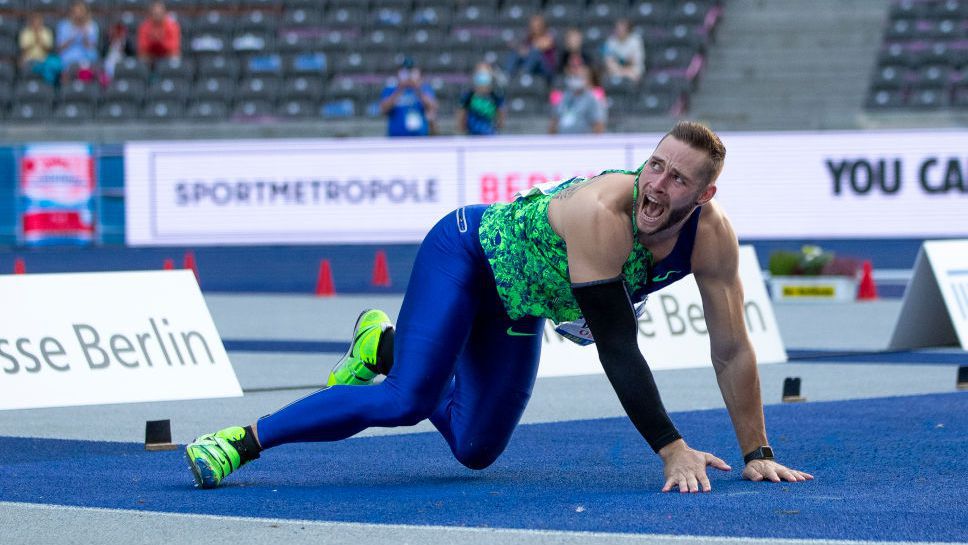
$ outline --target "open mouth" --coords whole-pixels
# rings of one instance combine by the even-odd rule
[[[642,215],[645,220],[650,223],[657,223],[665,213],[666,207],[650,196],[646,195],[642,207]]]

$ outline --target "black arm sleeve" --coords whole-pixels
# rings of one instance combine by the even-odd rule
[[[651,371],[637,344],[637,323],[633,308],[623,279],[618,277],[614,279],[572,285],[572,290],[585,319],[594,337],[600,360],[607,376],[629,418],[654,451],[658,450],[681,437],[665,411]]]

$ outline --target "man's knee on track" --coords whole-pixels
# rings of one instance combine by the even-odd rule
[[[455,457],[461,464],[470,469],[477,470],[482,470],[493,464],[503,451],[503,447],[499,449],[492,446],[480,446],[472,444],[461,444],[455,446],[452,450]]]

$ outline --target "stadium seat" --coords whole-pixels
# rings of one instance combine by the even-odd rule
[[[200,100],[214,99],[223,100],[233,100],[236,87],[235,80],[225,77],[211,76],[202,78],[195,84],[193,95]]]
[[[904,105],[904,92],[898,89],[875,89],[869,96],[865,106],[872,109],[879,108],[896,108]]]
[[[319,116],[319,109],[316,101],[293,99],[280,101],[275,113],[280,117],[291,118],[311,118]]]
[[[173,100],[159,100],[155,101],[147,101],[144,107],[143,112],[144,118],[153,121],[169,121],[178,119],[184,116],[184,107],[182,102]]]
[[[333,100],[328,100],[321,105],[320,114],[323,118],[333,119],[353,117],[356,113],[356,104],[354,100],[349,98],[340,98]]]
[[[193,120],[202,121],[213,121],[228,119],[229,109],[225,101],[214,99],[203,99],[192,102],[189,108],[189,118]]]
[[[367,13],[364,7],[353,5],[342,6],[330,8],[325,15],[325,21],[327,25],[345,27],[351,26],[360,27],[365,25],[367,17]]]
[[[436,29],[418,28],[404,36],[403,43],[403,47],[408,51],[419,50],[438,49],[442,47],[444,40],[440,31]]]
[[[0,85],[9,85],[16,77],[16,70],[13,63],[9,62],[0,62]]]
[[[244,9],[269,10],[279,7],[279,0],[240,0],[240,7]]]
[[[882,89],[891,90],[901,89],[906,84],[906,78],[907,68],[902,65],[889,65],[880,67],[874,77],[873,84],[873,88],[878,90]]]
[[[252,9],[242,13],[237,22],[237,29],[240,31],[250,31],[258,33],[270,33],[275,32],[277,24],[277,15],[262,9]]]
[[[384,52],[398,49],[400,44],[401,34],[398,29],[381,27],[373,29],[366,33],[360,44],[362,47],[371,52]]]
[[[280,96],[281,100],[306,100],[317,101],[321,98],[323,91],[323,85],[319,78],[302,76],[296,76],[285,80]]]
[[[171,58],[158,61],[154,67],[155,74],[161,77],[171,77],[191,80],[195,74],[195,68],[193,60],[185,58]]]
[[[220,10],[227,11],[233,10],[239,7],[239,0],[199,0],[199,4],[204,4],[205,7],[215,8]]]
[[[944,107],[949,105],[949,97],[942,87],[936,88],[924,88],[913,91],[909,99],[909,106],[916,108],[933,109]]]
[[[62,86],[60,90],[60,98],[62,101],[85,102],[95,102],[99,96],[101,87],[96,82],[87,82],[80,80],[73,80]]]
[[[200,3],[205,0],[166,0],[165,4],[169,10],[177,12],[186,12],[194,10],[198,8]],[[113,0],[105,0],[110,4]],[[114,7],[113,5],[108,7]]]
[[[200,58],[198,65],[198,73],[199,77],[218,77],[232,79],[236,79],[240,71],[240,63],[235,57],[221,54],[215,55],[207,55]]]
[[[321,10],[299,7],[288,9],[284,12],[281,23],[281,28],[290,29],[317,28],[321,26],[323,20]]]
[[[272,102],[267,100],[253,99],[244,99],[236,102],[232,112],[232,116],[238,118],[266,117],[274,115],[274,108]]]
[[[436,28],[446,28],[451,24],[454,14],[453,6],[448,4],[438,5],[424,6],[414,10],[410,17],[410,26],[413,28],[427,27]]]
[[[373,5],[368,15],[368,19],[370,24],[375,27],[401,29],[407,26],[410,16],[410,12],[409,7],[402,5],[387,5],[384,3],[378,3]]]
[[[244,68],[243,72],[247,75],[258,76],[256,75],[277,76],[281,76],[284,70],[282,57],[278,54],[272,53],[254,53],[246,56],[240,64]]]
[[[514,96],[521,96],[526,95],[540,97],[546,97],[548,92],[548,87],[546,82],[543,78],[524,73],[510,79],[507,86],[508,94]]]
[[[54,114],[54,119],[61,122],[78,122],[91,120],[94,116],[94,102],[83,101],[79,102],[72,101],[68,102],[63,102],[59,105]]]
[[[588,24],[581,25],[580,29],[583,33],[583,41],[586,46],[597,52],[601,52],[605,42],[612,32],[612,24]]]
[[[210,9],[195,18],[193,25],[194,31],[199,34],[214,33],[214,34],[233,33],[235,30],[236,19],[230,14],[221,10],[215,9]]]
[[[952,96],[952,105],[963,108],[968,106],[968,85],[958,85],[953,89]]]
[[[207,31],[194,35],[190,40],[188,49],[192,52],[198,54],[217,54],[229,51],[230,47],[230,34],[227,32],[223,33],[219,32]]]
[[[303,52],[291,56],[286,59],[284,64],[285,74],[290,75],[325,76],[328,68],[328,60],[326,55],[321,52]]]
[[[182,102],[190,96],[191,90],[191,82],[187,79],[166,76],[155,79],[150,85],[146,94],[146,99],[153,101],[171,101]]]
[[[948,86],[950,68],[946,65],[924,65],[916,73],[916,78],[914,84],[915,87],[942,88]]]
[[[232,50],[238,53],[268,52],[273,46],[273,32],[266,30],[257,30],[247,29],[240,31],[233,36],[231,44]]]
[[[141,100],[136,100],[112,99],[101,103],[97,110],[97,118],[100,120],[107,120],[120,122],[127,121],[132,121],[138,119],[141,114]]]
[[[697,52],[696,48],[685,46],[670,46],[661,48],[657,51],[651,51],[648,60],[650,67],[659,68],[686,68],[691,62],[693,57]]]
[[[246,78],[241,82],[237,91],[236,96],[245,100],[256,100],[270,102],[274,102],[278,95],[281,86],[280,79],[275,77],[259,77]]]
[[[664,93],[648,92],[637,97],[631,107],[635,112],[646,115],[667,115],[671,109],[674,101],[674,95]]]
[[[643,1],[634,1],[628,14],[631,24],[636,25],[663,23],[668,24],[667,11],[664,3],[656,0],[647,0]]]
[[[372,71],[376,61],[373,56],[367,56],[358,52],[353,52],[344,54],[329,56],[333,61],[334,73],[341,74],[354,74],[363,72]]]
[[[458,5],[455,15],[453,24],[456,26],[478,26],[495,24],[498,20],[496,7],[492,5],[474,3]]]
[[[50,117],[52,110],[52,102],[48,101],[26,100],[17,100],[12,105],[8,119],[20,122],[42,122],[46,120]]]
[[[685,2],[675,4],[673,8],[668,15],[671,21],[692,24],[701,24],[710,8],[712,3],[708,1],[689,0]]]
[[[509,97],[506,102],[506,107],[510,115],[548,115],[549,111],[547,99],[543,97],[531,96],[517,96],[513,97]]]
[[[579,2],[564,0],[550,0],[546,5],[544,11],[544,15],[549,25],[553,28],[558,28],[568,26],[577,26],[583,21],[584,13],[584,8],[583,3]]]
[[[612,0],[608,1],[602,1],[592,2],[585,11],[584,19],[586,23],[597,24],[601,24],[611,26],[618,19],[628,17],[629,13],[629,3],[621,0]]]
[[[535,14],[540,12],[541,8],[541,4],[540,0],[507,0],[502,5],[498,13],[498,21],[501,25],[506,26],[510,25],[522,27],[526,26],[530,17]]]
[[[18,82],[15,88],[13,98],[16,103],[29,102],[53,102],[55,94],[53,88],[42,81],[38,80],[27,80]]]
[[[149,72],[149,67],[136,58],[132,57],[126,57],[115,66],[114,78],[135,79],[143,81],[147,79]]]
[[[326,98],[349,98],[355,101],[361,102],[369,99],[374,94],[369,86],[360,83],[349,77],[341,76],[337,76],[328,84],[325,94]]]

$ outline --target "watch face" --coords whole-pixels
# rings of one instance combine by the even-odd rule
[[[763,459],[772,459],[774,458],[774,454],[772,448],[768,446],[765,446],[760,448],[761,454]]]

